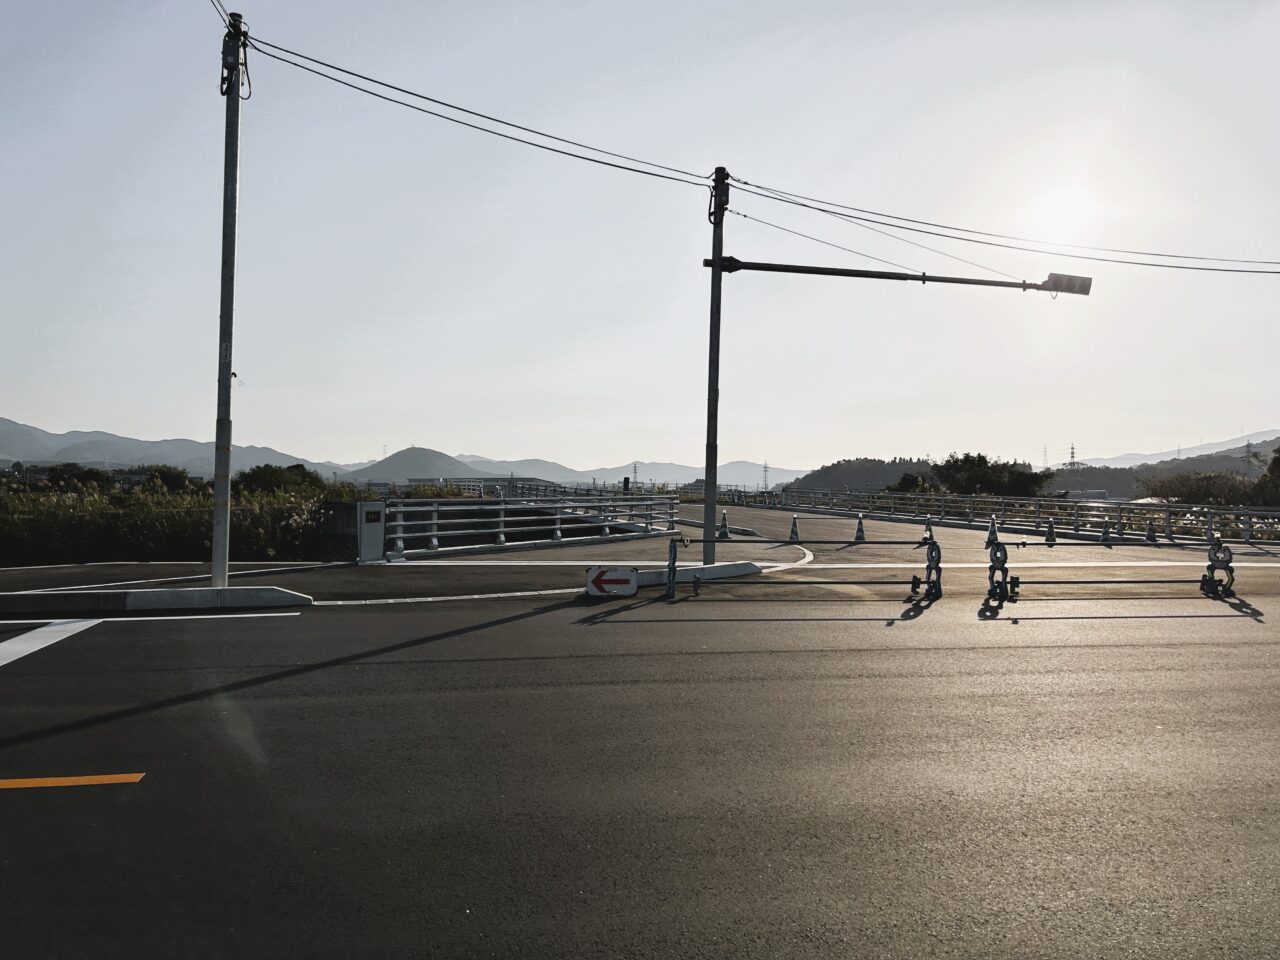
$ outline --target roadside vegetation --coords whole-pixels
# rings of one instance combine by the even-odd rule
[[[35,478],[21,466],[0,476],[0,566],[123,561],[199,561],[209,559],[213,497],[212,484],[170,466],[150,465],[109,472],[69,463],[50,467]],[[325,557],[341,504],[363,499],[382,499],[350,483],[326,482],[320,475],[299,465],[288,467],[258,466],[233,478],[231,512],[231,559],[236,561],[315,560]],[[394,491],[397,495],[424,498],[460,496],[457,489],[427,485]]]
[[[1149,497],[1172,503],[1280,507],[1280,447],[1268,458],[1251,450],[1243,456],[1211,455],[1128,468],[1094,467],[1085,466],[1035,471],[1029,463],[1001,460],[978,453],[951,454],[942,462],[897,458],[888,461],[866,458],[840,460],[800,478],[791,486],[807,489],[887,490],[901,493],[1018,496],[1066,496],[1069,490],[1103,490],[1113,499]]]
[[[1280,507],[1280,448],[1277,448],[1260,476],[1253,477],[1237,471],[1220,471],[1143,479],[1139,485],[1145,495],[1173,502],[1249,506]]]

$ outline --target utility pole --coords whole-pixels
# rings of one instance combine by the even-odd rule
[[[711,266],[710,319],[708,377],[706,457],[704,480],[703,564],[715,563],[715,541],[714,536],[716,515],[718,440],[718,411],[723,239],[723,225],[729,197],[728,173],[725,167],[716,167],[709,218],[713,228]]]
[[[238,201],[238,161],[241,78],[247,49],[248,32],[240,13],[230,13],[227,31],[223,38],[221,93],[225,100],[224,179],[218,372],[217,385],[217,414],[215,434],[214,499],[212,523],[212,587],[223,588],[228,586],[230,514],[230,465],[232,442],[231,402],[233,317],[234,309],[237,205]]]

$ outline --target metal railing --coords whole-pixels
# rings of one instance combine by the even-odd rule
[[[1280,541],[1280,510],[1269,508],[1041,498],[1024,498],[982,495],[918,494],[879,492],[847,492],[790,488],[780,494],[745,496],[743,505],[824,511],[892,520],[918,520],[929,516],[938,522],[986,527],[993,516],[1003,530],[1033,532],[1045,530],[1051,520],[1058,534],[1098,535],[1114,539],[1201,542],[1223,541],[1244,543]]]
[[[674,497],[602,497],[596,498],[526,497],[518,499],[480,500],[388,500],[386,510],[386,555],[388,559],[410,558],[458,548],[503,547],[515,544],[554,543],[584,538],[616,538],[666,534],[674,530],[678,504]]]

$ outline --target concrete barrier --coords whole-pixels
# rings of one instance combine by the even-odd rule
[[[762,569],[757,563],[746,561],[740,561],[701,566],[678,568],[676,574],[676,582],[692,582],[697,575],[703,581],[761,574]],[[639,576],[639,586],[658,586],[666,584],[667,570],[640,571]]]

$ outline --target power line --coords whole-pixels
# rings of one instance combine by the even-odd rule
[[[610,151],[580,142],[554,135],[448,102],[365,75],[335,65],[254,37],[252,42],[309,62],[316,65],[449,109],[554,141],[618,159],[697,179],[709,179],[711,175],[704,175]]]
[[[981,263],[964,258],[950,253],[868,225],[845,215],[825,210],[819,210],[825,214],[831,216],[844,222],[941,256],[988,272],[1011,280],[1021,280],[1021,278]],[[767,191],[771,188],[759,188]]]
[[[223,22],[224,26],[229,26],[229,15],[220,0],[210,0],[210,1],[219,17]]]
[[[784,190],[764,186],[733,178],[741,184],[800,200],[807,201],[856,213],[955,232],[1044,246],[1137,256],[1217,262],[1280,266],[1280,260],[1267,260],[1167,253],[1048,241],[954,226],[900,216],[823,200]]]
[[[922,271],[895,262],[880,258],[816,237],[746,214],[734,209],[729,209],[728,212],[743,218],[772,228],[796,236],[874,261],[896,267],[903,270],[914,273],[921,273]]]
[[[826,210],[817,210],[841,221],[938,255],[1012,280],[1021,280],[1021,278],[989,266],[918,242],[868,225],[846,215]]]
[[[476,124],[388,96],[323,72],[319,70],[261,49],[251,37],[250,45],[262,55],[305,71],[370,96],[471,129],[561,155],[572,157],[600,165],[664,180],[705,188],[709,184],[666,174],[612,162],[529,140]]]
[[[763,192],[744,185],[740,180],[737,189],[752,195],[825,213],[855,222],[877,224],[886,228],[939,237],[956,241],[1037,254],[1115,264],[1188,271],[1267,275],[1280,275],[1280,271],[1170,263],[1159,263],[1088,255],[1057,250],[1045,250],[945,233],[878,220],[830,209],[825,206],[798,200],[788,196]]]

